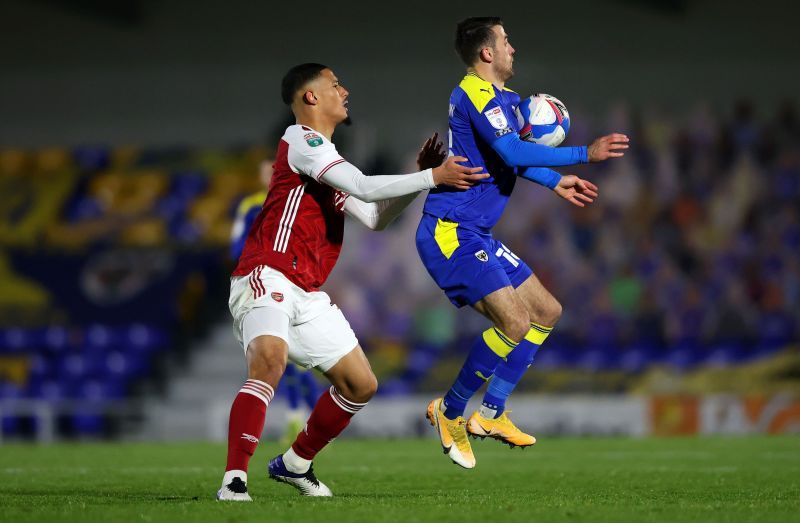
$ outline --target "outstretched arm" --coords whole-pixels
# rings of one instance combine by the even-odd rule
[[[366,176],[354,166],[344,160],[332,166],[318,176],[318,181],[323,182],[366,202],[371,202],[416,193],[422,190],[434,188],[439,185],[445,185],[459,189],[467,189],[479,181],[488,177],[487,173],[477,174],[482,171],[483,167],[469,168],[458,163],[467,161],[466,157],[449,157],[446,162],[437,167],[426,169],[416,173],[405,175],[392,175]]]
[[[383,230],[415,199],[418,193],[413,193],[408,195],[370,203],[365,202],[355,198],[348,198],[345,203],[345,212],[372,230]],[[438,133],[434,133],[432,137],[427,140],[418,153],[417,162],[420,169],[425,169],[431,166],[440,164],[446,156],[442,149],[443,143],[438,141]]]
[[[628,137],[623,134],[615,133],[598,138],[588,146],[574,147],[551,147],[522,140],[516,133],[509,133],[499,139],[495,140],[492,144],[493,149],[498,153],[507,165],[517,167],[542,167],[565,166],[583,163],[604,161],[610,158],[620,157],[624,155],[624,150],[628,148]]]

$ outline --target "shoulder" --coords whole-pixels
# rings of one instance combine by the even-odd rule
[[[468,73],[459,84],[458,89],[464,92],[468,101],[468,105],[471,105],[477,112],[483,112],[484,108],[495,98],[495,93],[494,86],[489,82],[472,73]],[[464,103],[467,104],[466,100]]]
[[[301,125],[292,125],[287,128],[282,139],[289,145],[290,149],[295,149],[294,152],[309,153],[313,153],[316,149],[321,147],[326,148],[335,148],[332,142],[331,142],[320,133],[309,127]]]
[[[520,95],[515,91],[504,86],[503,92],[504,91],[506,99],[511,101],[514,106],[518,105],[521,99]]]

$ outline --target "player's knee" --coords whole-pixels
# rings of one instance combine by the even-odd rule
[[[353,392],[354,398],[351,399],[357,403],[366,403],[376,394],[378,387],[378,381],[374,374],[370,373],[370,375],[364,379],[354,388]]]
[[[355,403],[366,403],[375,395],[378,386],[377,379],[372,373],[369,377],[366,377],[355,382],[348,383],[338,387],[340,393],[346,399]]]
[[[545,326],[553,327],[557,323],[561,316],[563,311],[562,305],[558,301],[554,299],[549,303],[547,308],[545,312],[546,320]]]
[[[248,372],[248,377],[252,379],[257,379],[268,382],[277,382],[283,374],[287,365],[286,352],[284,349],[273,344],[259,343],[252,343],[248,348],[247,358]]]
[[[524,339],[530,328],[530,316],[526,313],[522,313],[509,318],[501,328],[504,334],[513,341],[518,343]]]

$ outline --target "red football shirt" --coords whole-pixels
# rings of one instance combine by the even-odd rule
[[[292,282],[306,291],[317,291],[326,280],[337,260],[342,246],[344,227],[344,202],[349,195],[319,181],[326,171],[333,166],[345,161],[338,153],[333,143],[317,132],[305,126],[293,125],[288,127],[279,144],[267,198],[249,231],[241,256],[233,276],[247,276],[256,266],[265,265],[281,272]]]

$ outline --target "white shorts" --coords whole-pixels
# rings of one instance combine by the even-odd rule
[[[330,298],[325,292],[307,292],[295,285],[280,272],[265,266],[258,266],[248,276],[232,277],[229,306],[234,322],[234,334],[245,352],[250,342],[260,335],[271,335],[283,339],[288,344],[289,360],[305,368],[317,368],[325,373],[359,344],[352,329],[340,309],[331,303]]]

